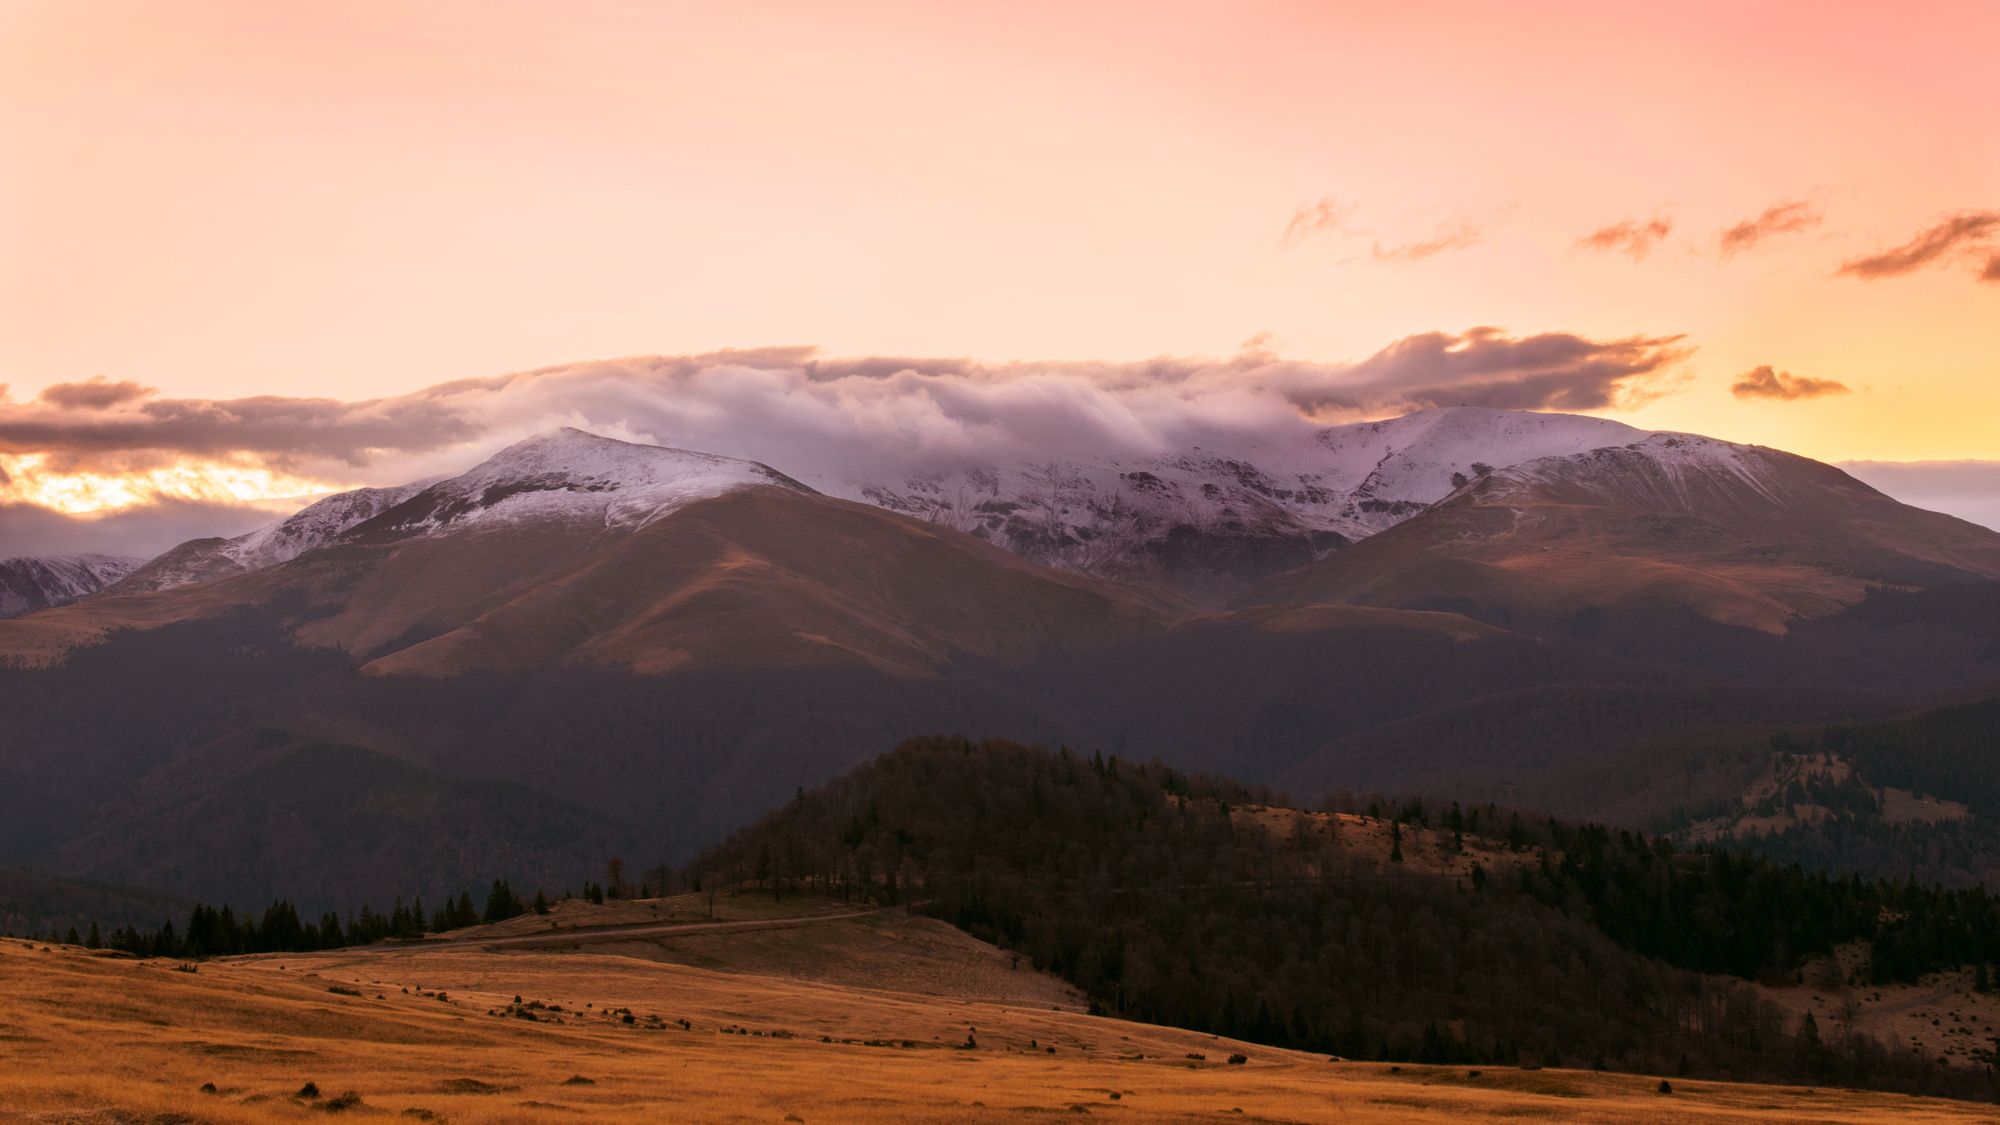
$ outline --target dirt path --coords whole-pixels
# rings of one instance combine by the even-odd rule
[[[865,917],[904,907],[876,907],[864,909],[781,918],[699,922],[640,923],[574,928],[527,934],[488,936],[472,934],[410,942],[389,942],[353,949],[348,952],[383,953],[410,950],[430,950],[453,946],[474,946],[482,948],[587,944],[597,942],[688,934],[779,929]]]

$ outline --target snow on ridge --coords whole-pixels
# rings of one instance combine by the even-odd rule
[[[1644,439],[1648,432],[1601,418],[1451,407],[1307,432],[1295,439],[1220,450],[1195,446],[1148,459],[1096,458],[972,467],[899,479],[832,482],[827,491],[978,534],[1039,562],[1088,571],[1116,571],[1150,554],[1185,558],[1188,532],[1213,541],[1258,541],[1282,547],[1284,557],[1309,557],[1400,523],[1480,476],[1534,457],[1565,455]]]
[[[82,554],[59,556],[25,556],[0,559],[0,617],[9,617],[78,600],[110,585],[143,565],[144,559],[100,554]]]
[[[245,569],[257,569],[283,562],[330,541],[345,530],[405,501],[426,486],[422,483],[383,488],[362,488],[328,496],[279,521],[227,541],[218,553]]]
[[[1572,454],[1538,458],[1517,464],[1497,475],[1503,485],[1571,485],[1613,491],[1623,498],[1672,509],[1697,511],[1726,500],[1740,504],[1746,489],[1771,505],[1785,506],[1785,480],[1768,449],[1687,433],[1658,431],[1633,442]]]
[[[812,491],[762,463],[686,450],[624,442],[569,427],[514,443],[462,474],[418,490],[403,504],[385,513],[386,531],[401,535],[424,535],[447,527],[547,518],[599,522],[608,527],[637,529],[687,504],[745,487],[770,486]]]

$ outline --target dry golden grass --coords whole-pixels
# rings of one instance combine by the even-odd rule
[[[188,974],[165,962],[142,962],[9,941],[0,945],[0,1120],[63,1122],[253,1121],[325,1118],[327,1102],[350,1089],[360,1096],[352,1115],[409,1114],[461,1122],[630,1121],[1022,1121],[1057,1113],[1133,1122],[1532,1119],[1607,1121],[1992,1121],[1985,1107],[1874,1094],[1688,1082],[1661,1096],[1655,1078],[1587,1073],[1352,1064],[1040,1006],[954,999],[725,972],[596,953],[488,952],[469,946],[266,957],[207,963]],[[540,1004],[534,1022],[506,1014],[516,998]],[[323,1093],[316,1101],[292,1096],[309,1080]]]

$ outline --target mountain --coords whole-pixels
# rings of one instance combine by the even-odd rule
[[[75,601],[116,583],[142,565],[143,559],[96,554],[66,556],[0,558],[0,618],[12,617]]]
[[[187,541],[144,563],[114,586],[117,593],[142,593],[174,588],[276,565],[329,542],[351,527],[403,502],[424,486],[416,484],[390,488],[367,488],[336,494],[317,501],[284,520],[231,539],[205,538]]]
[[[383,507],[280,562],[167,589],[105,593],[0,624],[0,861],[121,881],[134,869],[176,894],[264,886],[256,869],[219,858],[277,847],[356,894],[436,892],[486,862],[496,875],[591,871],[583,851],[685,856],[795,793],[913,734],[959,732],[1155,754],[1175,767],[1224,771],[1246,782],[1340,788],[1345,763],[1369,763],[1374,784],[1504,793],[1513,780],[1477,738],[1481,714],[1548,714],[1534,751],[1550,762],[1585,763],[1608,735],[1620,762],[1654,757],[1706,771],[1720,750],[1700,739],[1706,723],[1810,724],[1878,718],[2000,685],[2000,583],[1866,591],[1856,604],[1771,632],[1675,610],[1634,629],[1584,596],[1553,624],[1482,603],[1371,606],[1284,594],[1228,611],[1205,610],[1170,593],[1040,564],[949,526],[820,492],[759,463],[623,442],[571,430],[537,436]],[[1786,503],[1819,504],[1808,531],[1893,546],[1890,560],[1929,562],[1947,580],[1966,575],[1982,544],[1945,535],[1958,525],[1867,493],[1824,466],[1750,449],[1806,483],[1686,469],[1680,494],[1653,477],[1590,476],[1595,493],[1553,492],[1547,507],[1580,520],[1572,546],[1674,521],[1654,511],[1685,494],[1688,510],[1729,512],[1734,535],[1789,527]],[[1399,523],[1257,589],[1262,594],[1453,521],[1489,491],[1544,479],[1463,455],[1623,437],[1615,428],[1448,410],[1352,436],[1374,467],[1349,475],[1389,503],[1445,496],[1409,518],[1387,509],[1355,511]],[[1696,787],[1661,777],[1548,791],[1566,812],[1647,816]],[[482,828],[448,868],[417,865],[433,815],[384,815],[385,809],[427,809]],[[229,810],[284,802],[353,773],[340,810],[265,818]],[[1620,464],[1664,442],[1645,437],[1525,464]],[[1598,720],[1646,692],[1643,729]],[[1700,539],[1691,531],[1629,546],[1658,557]],[[507,844],[506,824],[571,826]],[[1601,564],[1607,574],[1659,564],[1618,556]],[[1406,721],[1385,741],[1361,736]]]
[[[818,493],[761,464],[562,431],[512,445],[464,474],[426,486],[294,558],[255,570],[150,592],[118,593],[0,623],[0,722],[11,734],[0,764],[0,854],[99,876],[142,868],[165,886],[207,893],[254,884],[258,872],[217,858],[280,846],[359,890],[410,870],[427,819],[376,815],[382,805],[448,809],[464,823],[506,824],[535,799],[597,818],[608,839],[672,851],[712,837],[804,782],[824,777],[903,733],[977,721],[1016,731],[1037,706],[1008,681],[1046,652],[1087,653],[1158,631],[1185,608],[1171,598],[1048,569],[946,528]],[[253,817],[240,802],[268,805],[304,769],[274,764],[304,744],[316,771],[371,771],[351,816]],[[582,861],[577,840],[552,832],[508,851],[495,836],[462,844],[501,870],[527,874]],[[88,835],[88,825],[117,825],[116,839],[146,841],[135,855]],[[425,893],[453,886],[464,870],[425,867]],[[367,754],[394,758],[417,772],[394,775]],[[367,826],[350,839],[334,823]]]
[[[115,589],[86,609],[39,616],[0,638],[0,651],[18,660],[51,660],[112,630],[207,618],[238,607],[299,606],[290,629],[299,643],[351,653],[373,674],[453,675],[477,669],[515,672],[569,662],[617,666],[651,674],[690,664],[708,668],[855,665],[921,676],[960,654],[1014,659],[1047,645],[1083,643],[1157,621],[1170,601],[1045,570],[972,539],[871,507],[827,497],[759,463],[607,439],[572,429],[519,442],[457,477],[423,487],[284,562],[198,585],[141,593]],[[280,527],[223,557],[302,546],[313,536]],[[324,530],[379,501],[378,496],[308,519],[311,510],[288,522]]]
[[[845,496],[957,528],[1047,565],[1121,578],[1163,582],[1199,596],[1214,596],[1280,570],[1291,569],[1409,518],[1473,478],[1526,460],[1628,443],[1647,434],[1618,422],[1581,416],[1456,407],[1422,411],[1395,419],[1326,428],[1290,445],[1265,444],[1226,453],[1195,448],[1141,461],[1061,460],[830,486]]]
[[[1822,616],[1860,601],[1872,587],[1913,589],[2000,578],[2000,534],[1964,521],[1901,504],[1828,465],[1779,451],[1683,434],[1655,434],[1631,443],[1527,461],[1474,479],[1418,516],[1304,568],[1268,579],[1244,599],[1247,604],[1324,601],[1453,610],[1486,620],[1546,629],[1594,612],[1685,609],[1713,621],[1777,633],[1797,618]]]

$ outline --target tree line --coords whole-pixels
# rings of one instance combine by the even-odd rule
[[[260,913],[237,914],[227,903],[218,908],[197,902],[181,929],[168,920],[151,931],[127,924],[104,932],[94,921],[83,934],[72,926],[64,936],[48,935],[48,942],[112,949],[143,957],[200,958],[270,952],[309,952],[364,945],[390,939],[412,939],[478,924],[502,921],[531,911],[547,914],[552,904],[539,889],[531,900],[523,900],[505,880],[494,880],[479,907],[467,890],[428,913],[420,898],[407,905],[398,897],[389,912],[380,914],[365,904],[344,919],[336,912],[324,912],[317,921],[302,917],[289,899],[275,900]]]

